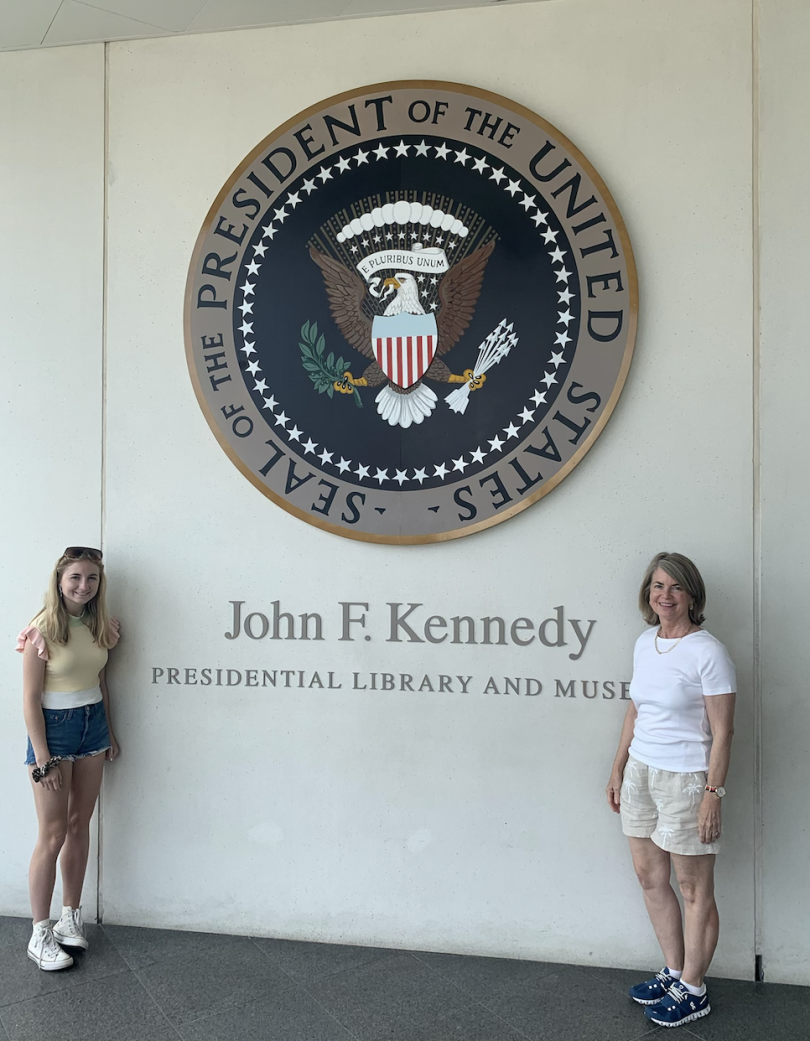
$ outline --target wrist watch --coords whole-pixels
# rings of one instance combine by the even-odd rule
[[[710,792],[716,795],[722,799],[726,794],[726,789],[722,786],[712,786],[707,784],[705,787],[705,791]]]

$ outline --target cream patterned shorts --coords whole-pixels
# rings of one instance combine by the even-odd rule
[[[651,838],[655,844],[667,852],[684,855],[716,854],[721,846],[718,842],[705,844],[699,840],[697,826],[698,810],[703,799],[707,776],[706,772],[679,773],[653,768],[630,757],[625,768],[620,801],[622,832],[629,837]]]

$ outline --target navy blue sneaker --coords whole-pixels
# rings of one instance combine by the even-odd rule
[[[696,996],[690,993],[680,981],[674,981],[664,998],[657,1005],[645,1009],[644,1016],[661,1027],[676,1027],[693,1021],[708,1015],[711,1010],[707,991],[701,996]]]
[[[639,1004],[651,1006],[660,1002],[666,995],[672,983],[676,982],[675,978],[667,972],[667,966],[660,970],[653,978],[633,986],[627,991],[630,997]]]

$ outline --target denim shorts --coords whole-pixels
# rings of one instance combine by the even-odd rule
[[[46,739],[50,755],[71,761],[104,753],[111,745],[104,702],[100,701],[94,704],[71,709],[43,709],[46,731]],[[37,764],[31,742],[29,737],[25,764],[31,766]]]

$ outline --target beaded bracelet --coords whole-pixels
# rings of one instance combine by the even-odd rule
[[[35,766],[32,772],[32,779],[37,783],[48,774],[52,767],[53,767],[63,760],[61,756],[55,756],[50,759],[41,767]]]

